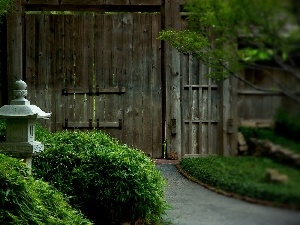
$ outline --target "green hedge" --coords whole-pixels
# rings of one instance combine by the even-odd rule
[[[210,157],[196,158],[191,158],[183,159],[180,163],[180,165],[184,171],[196,179],[214,187],[218,189],[237,194],[240,196],[245,196],[257,199],[273,202],[276,204],[286,204],[295,207],[300,208],[300,194],[299,190],[300,182],[299,178],[300,176],[300,171],[296,169],[277,163],[270,159],[266,158],[242,156],[238,157],[208,156]],[[266,178],[266,169],[268,168],[275,169],[284,174],[288,175],[289,179],[288,183],[284,184],[269,182]]]
[[[57,191],[44,182],[39,180],[34,180],[30,174],[29,174],[25,164],[16,159],[10,158],[0,153],[0,224],[23,225],[67,225],[71,224],[78,225],[87,225],[92,224],[89,220],[85,219],[81,213],[71,208],[69,204],[65,200],[62,194]]]
[[[45,151],[33,159],[34,171],[36,177],[41,178],[53,185],[62,192],[70,197],[70,203],[78,208],[97,224],[118,224],[122,222],[143,219],[144,223],[159,224],[162,216],[165,212],[167,205],[164,199],[164,192],[165,182],[160,173],[155,167],[154,163],[141,151],[121,144],[107,135],[99,131],[79,132],[81,131],[64,131],[49,135],[37,132],[37,140],[42,140],[45,144]]]

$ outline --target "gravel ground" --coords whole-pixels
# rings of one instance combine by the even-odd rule
[[[185,178],[179,173],[174,165],[170,164],[161,164],[156,166],[161,172],[163,176],[167,181],[166,199],[173,209],[167,211],[167,214],[165,218],[166,224],[175,225],[300,225],[300,212],[298,211],[288,210],[254,204],[221,195],[211,191]]]

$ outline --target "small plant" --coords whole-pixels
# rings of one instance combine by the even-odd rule
[[[163,145],[163,158],[165,159],[167,156],[167,144],[168,146],[167,140],[164,140]]]
[[[129,222],[141,220],[146,224],[159,224],[162,216],[166,209],[167,205],[164,199],[164,193],[165,181],[149,157],[139,150],[131,148],[118,142],[102,132],[94,130],[89,132],[73,131],[66,131],[55,133],[49,136],[48,140],[44,139],[45,145],[45,151],[33,159],[34,173],[37,178],[41,178],[48,182],[65,194],[70,197],[70,201],[72,205],[79,209],[97,224],[119,224],[123,222]]]
[[[71,208],[71,207],[66,201],[62,194],[46,183],[40,180],[34,180],[23,163],[16,159],[10,158],[0,153],[0,224],[23,225],[23,224],[42,225],[66,225],[70,224],[79,225],[89,225],[93,224],[89,220],[85,219],[81,213]]]

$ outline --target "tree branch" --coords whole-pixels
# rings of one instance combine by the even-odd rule
[[[219,61],[220,65],[231,75],[235,77],[239,80],[243,82],[253,88],[260,91],[267,93],[272,93],[281,94],[287,97],[292,100],[296,103],[300,105],[300,98],[296,96],[298,95],[293,93],[287,90],[277,81],[275,81],[275,82],[280,89],[281,90],[275,91],[276,90],[271,90],[258,86],[239,76],[237,74],[230,70],[228,68],[222,61]]]
[[[276,62],[277,63],[286,71],[288,72],[293,76],[299,81],[300,81],[300,74],[297,70],[297,69],[284,63],[281,57],[277,56],[274,56],[274,59]]]

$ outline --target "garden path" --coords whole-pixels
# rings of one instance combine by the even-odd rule
[[[258,225],[300,225],[300,212],[272,207],[264,206],[250,203],[240,200],[224,196],[211,191],[187,179],[179,173],[174,165],[165,163],[157,163],[157,167],[161,172],[167,182],[166,199],[173,209],[167,211],[167,215],[165,216],[166,224],[175,225]]]

